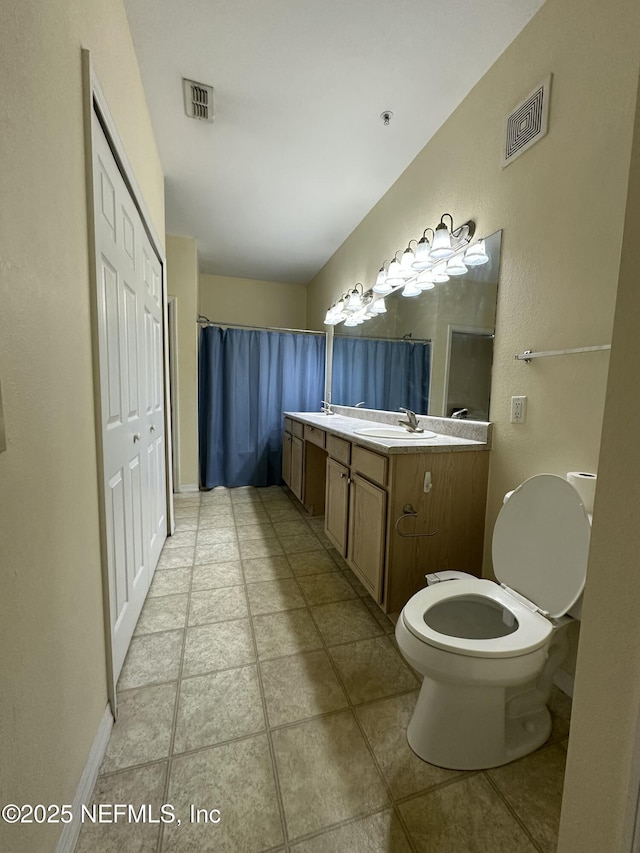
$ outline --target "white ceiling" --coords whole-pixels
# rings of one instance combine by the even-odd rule
[[[166,182],[166,231],[196,238],[201,272],[275,281],[308,282],[393,183],[545,0],[446,0],[125,0]],[[186,118],[183,107],[182,76],[214,86],[215,118],[213,124]],[[387,128],[379,116],[386,109],[395,113]]]

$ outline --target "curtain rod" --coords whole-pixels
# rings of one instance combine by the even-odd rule
[[[197,319],[197,324],[202,325],[215,326],[223,328],[231,327],[246,330],[261,330],[296,333],[320,335],[326,336],[327,332],[323,331],[285,328],[242,324],[211,321],[203,315],[199,315]]]
[[[426,343],[432,343],[432,339],[418,339],[402,337],[404,338],[380,337],[371,336],[349,335],[341,335],[334,332],[334,336],[336,337],[355,340],[368,340],[372,341],[376,340],[388,342],[394,342],[417,343],[421,344]]]

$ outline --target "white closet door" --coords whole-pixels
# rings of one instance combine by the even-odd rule
[[[93,114],[95,227],[98,297],[97,301],[107,548],[114,675],[118,677],[166,535],[166,518],[162,352],[161,268],[159,262],[150,245],[141,220],[100,125]]]
[[[165,487],[166,477],[165,460],[166,456],[164,422],[163,349],[162,320],[162,281],[160,264],[145,233],[142,250],[144,287],[143,309],[144,315],[144,359],[146,367],[145,388],[145,413],[148,432],[147,445],[149,502],[147,507],[149,556],[152,572],[155,567],[167,534],[166,493]]]

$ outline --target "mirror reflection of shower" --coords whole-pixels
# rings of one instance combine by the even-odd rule
[[[467,419],[488,420],[492,360],[502,232],[498,231],[486,238],[485,245],[491,262],[480,266],[470,267],[465,275],[453,277],[414,298],[404,298],[399,290],[386,298],[387,312],[368,321],[364,326],[346,327],[342,324],[333,328],[332,404],[352,406],[364,399],[365,407],[396,411],[399,405],[437,417],[449,417],[466,409]],[[386,346],[365,345],[365,339],[389,342]],[[364,363],[358,371],[354,362],[354,351]],[[344,339],[362,339],[361,347]]]

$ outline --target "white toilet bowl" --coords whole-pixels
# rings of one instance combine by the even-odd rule
[[[425,678],[407,734],[410,747],[424,760],[446,768],[468,770],[499,766],[531,752],[547,740],[552,726],[547,704],[555,671],[565,656],[568,648],[566,629],[584,588],[590,529],[589,519],[574,487],[556,475],[539,475],[523,483],[506,501],[495,524],[493,543],[494,570],[501,584],[468,576],[463,579],[433,584],[418,592],[406,603],[396,625],[396,637],[403,656]]]

